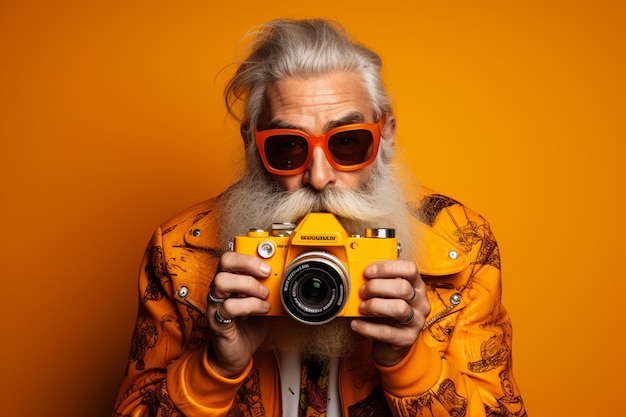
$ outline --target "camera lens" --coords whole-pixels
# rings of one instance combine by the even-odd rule
[[[341,261],[333,255],[325,252],[314,251],[305,253],[295,258],[286,268],[281,287],[281,297],[284,308],[288,314],[297,320],[309,324],[321,324],[329,322],[337,316],[343,308],[350,290],[348,273]]]
[[[328,288],[323,281],[323,280],[316,276],[312,276],[300,283],[298,290],[301,299],[308,304],[315,305],[323,305],[324,301],[325,301],[329,294]]]

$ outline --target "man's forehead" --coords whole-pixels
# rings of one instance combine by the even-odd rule
[[[343,124],[372,121],[373,113],[368,93],[361,78],[355,72],[326,74],[313,77],[290,77],[279,80],[269,85],[266,92],[270,111],[270,122],[273,127],[290,128],[305,128],[318,130],[331,128]]]

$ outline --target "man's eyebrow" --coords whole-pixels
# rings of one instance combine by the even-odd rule
[[[359,112],[352,112],[339,119],[328,122],[325,127],[327,131],[336,127],[357,123],[365,123],[365,118],[363,114]]]
[[[350,124],[357,123],[365,123],[365,118],[362,113],[358,112],[354,112],[346,115],[338,119],[330,121],[325,125],[325,131],[328,131],[333,128]],[[302,127],[291,124],[279,119],[276,119],[269,122],[266,129],[292,129],[304,131]]]
[[[264,130],[269,129],[287,129],[304,130],[299,126],[297,126],[286,122],[279,119],[277,119],[269,122],[266,128],[262,129]]]

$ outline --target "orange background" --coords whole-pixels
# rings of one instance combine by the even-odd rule
[[[0,219],[2,223],[0,285],[2,364],[0,368],[2,416],[108,416],[125,367],[136,308],[136,273],[142,252],[154,228],[172,214],[223,189],[236,176],[242,152],[236,126],[225,114],[221,93],[231,68],[219,72],[236,58],[237,41],[250,27],[276,17],[327,17],[341,20],[356,37],[379,52],[386,63],[385,74],[399,117],[398,148],[423,183],[461,200],[490,219],[503,255],[504,297],[515,326],[514,354],[517,378],[531,416],[614,415],[622,399],[624,362],[625,226],[625,9],[622,1],[356,1],[318,0],[314,2],[274,1],[49,1],[0,1]]]

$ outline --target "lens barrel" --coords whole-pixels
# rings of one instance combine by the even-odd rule
[[[320,251],[313,251],[304,253],[293,259],[286,268],[281,284],[281,300],[285,311],[295,319],[303,323],[316,325],[326,323],[334,319],[343,309],[350,291],[350,282],[348,272],[342,262],[335,256],[329,253]]]

